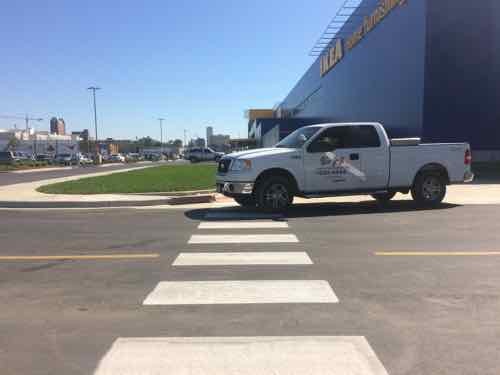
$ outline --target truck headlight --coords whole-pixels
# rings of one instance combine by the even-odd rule
[[[252,164],[251,160],[239,159],[235,159],[231,165],[231,166],[230,170],[233,171],[239,172],[240,171],[250,170],[252,168]]]

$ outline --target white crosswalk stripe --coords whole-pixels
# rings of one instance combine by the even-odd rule
[[[231,253],[181,253],[173,263],[173,266],[204,266],[227,265],[312,265],[312,261],[306,252],[233,252]]]
[[[243,235],[239,234],[229,235],[226,234],[222,235],[192,235],[189,241],[189,244],[228,244],[251,243],[298,243],[299,241],[295,235],[291,234],[261,234]]]
[[[199,224],[198,229],[281,229],[288,228],[288,223],[284,221],[214,221],[210,222],[203,222]]]
[[[94,375],[158,375],[181,374],[204,375],[213,374],[236,375],[282,375],[286,374],[307,375],[323,375],[327,374],[344,375],[389,375],[365,338],[357,336],[349,337],[324,337],[282,337],[168,338],[121,338],[116,341],[98,365]]]
[[[338,303],[338,299],[328,282],[321,280],[257,280],[253,281],[177,281],[160,282],[144,301],[143,305],[200,305],[223,304],[272,304],[295,303]]]
[[[258,212],[231,211],[214,211],[208,212],[205,216],[206,220],[252,220],[267,219],[271,220],[284,218],[282,214],[278,214]]]

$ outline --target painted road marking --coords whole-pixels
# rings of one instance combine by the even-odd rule
[[[500,252],[376,252],[375,255],[380,256],[411,256],[415,257],[422,256],[434,256],[438,257],[455,256],[500,256]]]
[[[275,229],[288,228],[288,223],[284,221],[223,221],[215,222],[203,222],[199,224],[198,229],[264,229],[268,228],[271,229]]]
[[[328,374],[343,375],[388,375],[386,370],[365,338],[356,336],[350,337],[281,337],[167,338],[120,338],[116,340],[99,364],[93,375],[137,375],[182,374],[269,375],[297,374],[320,375]]]
[[[242,220],[247,219],[251,220],[266,219],[278,219],[283,218],[283,214],[277,214],[258,212],[251,212],[229,211],[217,211],[213,212],[209,212],[205,215],[205,219],[220,220],[228,219],[231,220]]]
[[[188,243],[191,244],[225,244],[232,243],[230,244],[241,243],[297,243],[299,242],[296,236],[292,234],[276,234],[264,235],[259,235],[193,235],[190,239]]]
[[[255,281],[198,281],[176,282],[160,282],[148,296],[142,304],[147,305],[200,305],[223,304],[269,304],[292,303],[339,303],[338,299],[328,282],[321,280],[282,280],[274,281],[259,280]]]
[[[233,253],[181,253],[174,262],[172,266],[208,266],[231,265],[312,265],[312,261],[306,252],[235,252]]]
[[[45,256],[0,256],[0,261],[40,261],[63,260],[106,260],[147,259],[159,258],[161,256],[158,254],[111,254],[107,255],[67,255]]]

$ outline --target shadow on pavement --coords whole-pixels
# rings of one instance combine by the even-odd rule
[[[300,218],[350,215],[371,214],[409,212],[423,211],[442,210],[454,208],[461,206],[456,204],[443,203],[438,208],[417,208],[414,202],[410,200],[392,201],[385,205],[381,205],[374,201],[355,202],[325,203],[304,203],[293,205],[286,213],[280,214],[269,214],[258,211],[236,206],[234,207],[190,210],[185,213],[186,217],[192,220],[202,221],[240,221],[266,219],[276,220],[277,221],[289,218]]]

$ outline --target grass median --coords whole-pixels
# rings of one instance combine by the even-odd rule
[[[216,166],[212,164],[198,164],[196,165],[172,165],[156,167],[121,173],[116,173],[104,176],[85,178],[77,180],[43,186],[37,189],[38,192],[53,194],[109,194],[132,193],[174,192],[213,189],[215,184],[215,180]]]

